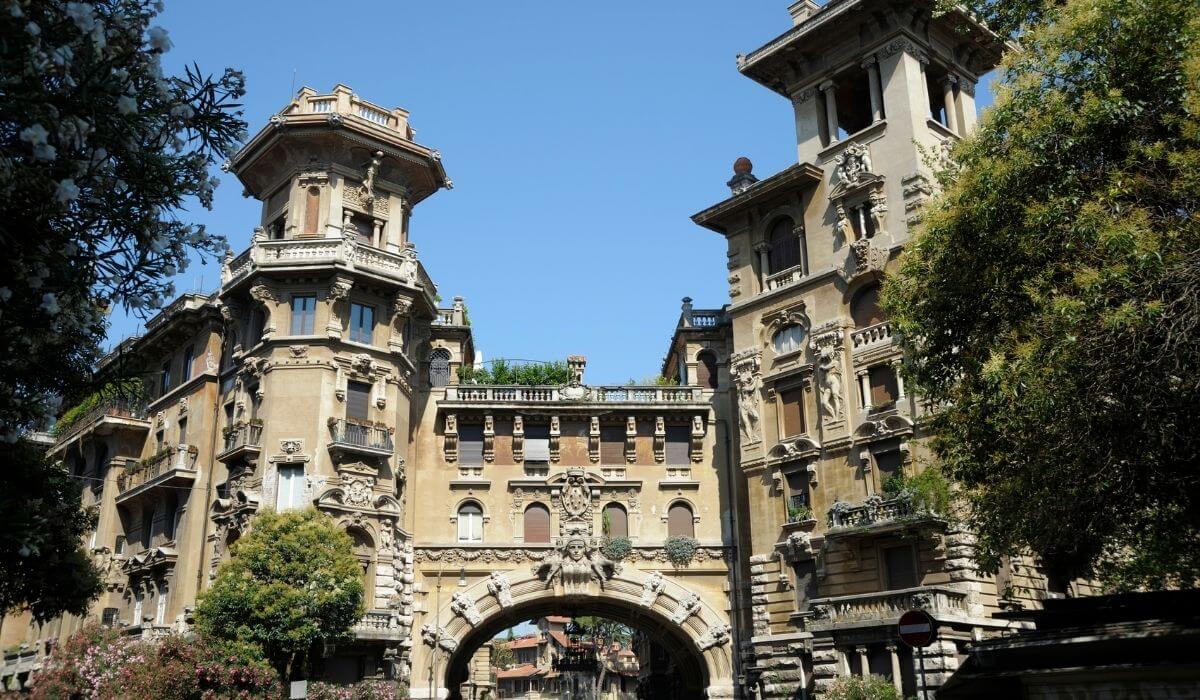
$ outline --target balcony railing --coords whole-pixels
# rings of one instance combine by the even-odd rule
[[[56,430],[57,442],[64,442],[89,427],[94,425],[107,418],[114,418],[132,421],[148,421],[146,402],[141,400],[106,399],[86,413],[72,421],[66,426],[60,426]]]
[[[389,430],[384,427],[363,424],[344,419],[330,419],[331,438],[330,447],[334,448],[378,454],[382,453],[391,454],[394,449],[392,436]]]
[[[318,94],[313,90],[306,88],[300,92],[295,103],[286,114],[336,114],[344,116],[357,117],[389,130],[400,132],[404,138],[412,138],[408,126],[408,111],[398,108],[391,111],[360,98],[348,88],[340,85],[335,87],[332,94]]]
[[[584,394],[582,398],[556,386],[447,385],[446,400],[485,403],[505,403],[574,401],[587,400],[600,403],[675,404],[700,402],[699,387],[643,386],[603,386],[583,387]]]
[[[813,599],[811,606],[812,615],[809,619],[808,628],[817,629],[854,623],[873,622],[883,624],[893,624],[904,612],[915,609],[923,609],[939,620],[949,617],[964,618],[969,615],[967,593],[944,586],[926,586],[865,594]]]
[[[236,458],[248,456],[257,456],[261,450],[261,439],[263,426],[261,424],[239,423],[226,428],[224,432],[224,445],[222,451],[218,456],[219,461],[228,462]]]
[[[892,341],[893,333],[891,321],[884,321],[864,328],[852,331],[851,336],[852,345],[855,352],[887,344]]]
[[[399,639],[408,634],[408,630],[405,626],[400,624],[399,618],[388,611],[370,610],[353,625],[352,632],[357,639]]]
[[[360,244],[350,238],[317,238],[258,241],[230,262],[228,283],[235,282],[260,268],[307,266],[335,266],[351,271],[364,270],[422,288],[431,295],[436,292],[436,286],[418,260],[394,252]]]
[[[886,499],[877,494],[867,498],[862,504],[856,505],[840,501],[834,503],[827,513],[828,525],[830,529],[846,528],[850,529],[910,520],[921,517],[937,517],[926,506],[913,495],[904,494]]]
[[[766,277],[766,288],[770,290],[789,285],[800,280],[804,276],[803,265],[798,265],[776,273],[774,273]]]
[[[197,451],[195,447],[187,445],[166,448],[152,456],[136,462],[118,477],[118,499],[128,498],[136,491],[145,490],[138,488],[165,484],[176,479],[194,480],[197,474],[195,465],[197,457]]]

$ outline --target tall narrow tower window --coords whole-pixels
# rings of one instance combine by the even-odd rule
[[[372,344],[375,321],[374,320],[374,307],[356,303],[351,303],[350,330],[350,341],[366,344]]]
[[[298,295],[291,298],[291,335],[312,335],[314,331],[316,297],[311,295]]]
[[[450,365],[451,355],[450,351],[444,348],[438,348],[431,353],[430,366],[430,382],[432,386],[437,387],[444,386],[449,384],[450,376]]]
[[[308,235],[318,234],[319,230],[320,196],[320,188],[313,186],[307,189],[306,193],[305,210],[304,233]]]
[[[776,274],[800,265],[802,261],[800,238],[795,229],[795,225],[792,219],[788,217],[782,217],[771,225],[768,235],[768,242],[770,246],[769,259],[769,274]]]

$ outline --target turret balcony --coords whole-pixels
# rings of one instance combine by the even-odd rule
[[[217,455],[217,460],[228,465],[238,462],[255,463],[261,452],[261,439],[263,427],[261,423],[237,423],[224,429],[224,446],[221,453]]]
[[[861,594],[813,599],[805,628],[810,631],[887,626],[894,626],[902,614],[910,610],[923,609],[937,620],[963,620],[970,617],[968,593],[946,586],[922,586],[911,588]]]
[[[561,386],[479,385],[460,384],[447,386],[445,401],[473,404],[519,404],[573,402],[584,402],[608,404],[672,404],[679,405],[702,403],[701,388],[692,386],[650,386],[630,385],[565,387]]]
[[[184,444],[164,448],[154,455],[137,461],[117,478],[118,489],[116,503],[127,502],[160,487],[188,487],[199,477],[196,465],[198,451],[196,447]]]
[[[330,434],[329,449],[331,453],[345,453],[373,457],[389,457],[395,452],[391,429],[384,426],[367,424],[351,420],[331,418],[329,422]]]

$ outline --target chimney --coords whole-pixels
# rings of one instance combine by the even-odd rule
[[[752,173],[753,164],[747,157],[738,157],[733,166],[734,172],[733,178],[726,183],[734,196],[742,194],[759,180]]]
[[[812,0],[799,0],[788,7],[788,11],[792,18],[794,26],[802,24],[806,20],[821,9],[821,6]]]

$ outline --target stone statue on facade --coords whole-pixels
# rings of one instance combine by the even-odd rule
[[[403,280],[410,284],[415,284],[418,279],[418,259],[414,244],[410,242],[406,242],[399,254],[401,259],[399,265],[398,276]]]
[[[852,186],[857,184],[864,176],[872,173],[872,163],[868,147],[858,143],[850,143],[835,159],[836,166],[835,171],[838,178],[842,183]]]
[[[604,556],[596,547],[590,547],[582,538],[575,538],[568,541],[562,549],[549,555],[539,564],[533,568],[533,572],[549,587],[560,580],[566,594],[586,592],[589,582],[596,581],[602,586],[619,571],[620,565]]]
[[[513,603],[510,587],[510,583],[504,573],[497,571],[492,571],[487,582],[487,588],[490,594],[494,596],[502,608],[510,607]]]
[[[857,235],[850,220],[847,216],[844,206],[839,202],[836,206],[836,212],[837,218],[836,227],[843,240],[848,243],[852,243],[857,239]]]
[[[821,373],[820,400],[823,411],[826,417],[826,422],[834,422],[842,419],[844,411],[843,386],[842,377],[834,357],[821,357]]]

